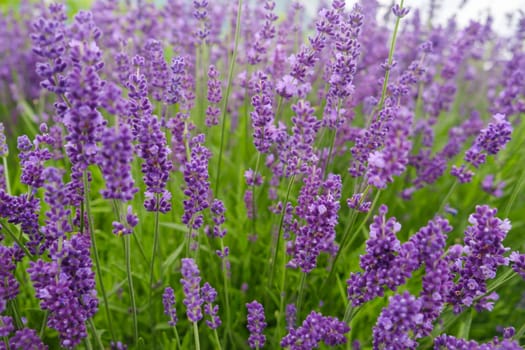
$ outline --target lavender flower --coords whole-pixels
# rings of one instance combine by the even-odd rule
[[[336,317],[323,316],[322,314],[312,311],[306,318],[301,326],[296,329],[289,329],[289,333],[281,340],[281,347],[290,347],[290,350],[305,350],[318,348],[321,341],[330,346],[345,344],[347,340],[345,335],[350,329],[346,323],[339,321]]]
[[[210,65],[208,71],[208,91],[207,98],[209,105],[206,110],[206,125],[209,127],[216,125],[219,123],[220,110],[217,105],[219,104],[222,99],[221,82],[218,78],[219,78],[219,73],[214,65]]]
[[[103,147],[98,157],[98,162],[106,182],[106,189],[100,191],[104,198],[125,201],[130,201],[138,190],[135,186],[131,173],[131,163],[133,156],[132,136],[131,131],[127,125],[123,124],[118,129],[114,128],[107,128],[102,135],[102,143]]]
[[[43,170],[44,172],[44,163],[53,157],[47,149],[39,147],[39,142],[35,141],[33,146],[27,135],[23,135],[18,138],[18,144],[17,146],[20,152],[19,155],[20,161],[22,168],[21,182],[36,189],[42,187],[44,183]]]
[[[416,341],[410,338],[410,333],[420,326],[423,321],[423,315],[421,312],[421,301],[409,293],[405,291],[403,294],[394,296],[389,299],[389,305],[383,309],[373,330],[373,341],[374,349],[386,348],[396,350],[415,349],[418,345]]]
[[[266,328],[267,324],[265,321],[264,308],[261,304],[254,300],[250,303],[247,303],[246,306],[248,312],[247,319],[247,327],[250,333],[248,341],[250,348],[262,348],[266,341],[266,337],[263,333],[264,328]]]
[[[201,291],[202,299],[204,303],[204,313],[210,317],[210,319],[206,320],[206,324],[213,330],[217,329],[222,323],[218,315],[219,307],[218,305],[213,305],[217,296],[217,291],[207,282],[202,286]]]
[[[7,142],[5,134],[5,128],[3,123],[0,123],[0,158],[2,157],[6,157],[8,154],[8,149]]]
[[[326,252],[334,255],[337,251],[337,246],[335,242],[335,227],[338,221],[339,202],[341,193],[341,178],[337,175],[329,174],[326,181],[322,181],[322,173],[321,169],[313,167],[309,176],[304,178],[304,185],[298,198],[298,205],[296,209],[297,216],[303,220],[305,224],[301,224],[297,227],[295,240],[287,252],[293,256],[288,266],[294,267],[300,267],[303,272],[308,273],[312,271],[317,265],[317,258],[321,252]]]
[[[161,131],[159,122],[156,116],[151,115],[147,115],[139,121],[138,128],[138,155],[144,160],[142,164],[142,171],[144,175],[144,181],[146,185],[146,199],[144,203],[146,210],[151,211],[158,211],[165,213],[171,210],[171,193],[165,189],[167,183],[172,165],[168,158],[170,151],[167,146],[165,134]]]
[[[465,160],[477,168],[486,161],[485,151],[489,155],[495,155],[511,140],[512,127],[503,114],[495,114],[493,117],[494,122],[490,123],[486,128],[481,130],[473,145],[465,154]]]
[[[175,305],[175,297],[173,289],[171,287],[167,287],[164,292],[163,296],[163,300],[164,312],[170,319],[168,322],[169,326],[175,327],[178,321]]]
[[[487,292],[487,280],[495,277],[498,266],[507,265],[510,260],[503,255],[509,250],[502,243],[511,227],[510,223],[507,219],[503,220],[496,217],[497,210],[484,205],[476,207],[476,211],[468,217],[470,225],[465,232],[465,255],[457,257],[455,264],[460,278],[451,290],[446,300],[453,305],[456,313],[460,312],[464,307],[475,306],[479,310],[492,308],[492,301],[497,296],[496,294],[483,297]]]
[[[69,240],[64,240],[62,249],[54,248],[57,253],[53,255],[51,263],[40,260],[31,263],[28,272],[30,276],[42,309],[50,311],[47,322],[48,327],[56,329],[59,333],[62,347],[73,348],[77,345],[87,336],[86,321],[96,313],[98,306],[98,300],[96,296],[94,274],[91,268],[92,264],[90,256],[90,241],[88,237],[78,233]]]
[[[42,341],[35,330],[28,328],[23,328],[18,330],[9,340],[9,346],[11,350],[46,350],[49,348]]]
[[[252,123],[254,143],[257,150],[261,153],[268,153],[269,150],[274,140],[274,124],[273,97],[272,86],[268,76],[264,73],[259,71],[254,74],[252,84],[256,95],[252,97],[251,102],[254,109],[250,114]]]
[[[185,297],[183,302],[187,309],[186,312],[188,318],[190,322],[197,322],[201,320],[203,316],[202,313],[202,305],[204,301],[201,296],[200,283],[201,279],[198,267],[193,259],[189,258],[182,258],[182,264],[181,271],[183,278],[180,280],[182,284]]]
[[[208,178],[208,162],[211,155],[207,148],[203,145],[204,141],[204,135],[200,134],[192,139],[190,144],[191,152],[191,156],[184,169],[184,179],[187,186],[183,193],[188,197],[184,201],[184,213],[181,221],[191,229],[197,229],[201,227],[203,223],[203,217],[200,213],[205,209],[209,207],[209,203],[208,198],[210,190],[210,184]]]
[[[506,184],[506,183],[502,181],[498,183],[494,183],[494,175],[487,175],[484,179],[481,184],[482,189],[487,193],[497,198],[501,197],[503,194],[503,190]]]
[[[19,283],[14,276],[14,272],[16,268],[15,259],[14,261],[15,248],[11,247],[7,247],[3,245],[0,245],[0,278],[3,282],[0,286],[0,313],[3,313],[5,310],[7,301],[14,299],[18,295],[19,291]]]
[[[525,279],[525,254],[521,254],[517,252],[512,252],[509,258],[510,262],[512,262],[512,266],[513,270],[517,273],[524,279]]]

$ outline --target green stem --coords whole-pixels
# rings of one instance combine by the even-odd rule
[[[153,298],[154,280],[154,272],[155,260],[157,253],[159,237],[159,216],[160,214],[158,208],[160,200],[160,195],[156,193],[156,206],[157,210],[155,212],[154,234],[154,238],[152,256],[150,265],[149,294],[149,305],[151,321],[152,327],[154,323],[154,311],[152,305]]]
[[[24,323],[22,321],[16,300],[17,299],[11,299],[9,303],[9,307],[11,311],[16,327],[16,329],[21,329],[24,327]]]
[[[179,335],[177,330],[176,327],[173,327],[173,329],[175,337],[177,343],[177,347],[178,349],[182,349]]]
[[[12,193],[10,184],[9,173],[8,169],[7,156],[3,156],[5,157],[2,157],[3,163],[4,173],[6,188],[8,194],[11,195]]]
[[[457,186],[458,182],[455,178],[454,181],[454,182],[445,196],[442,201],[439,207],[438,213],[441,213],[444,209],[446,205],[452,194]]]
[[[377,107],[380,111],[383,106],[384,102],[386,98],[386,94],[390,73],[390,68],[392,64],[393,60],[393,56],[397,37],[397,34],[401,17],[397,17],[393,33],[389,52],[388,61],[388,68],[385,73],[385,76],[382,89],[382,93],[380,101]],[[400,4],[400,8],[404,8],[403,7],[404,0],[401,0]]]
[[[253,177],[252,188],[252,201],[251,199],[252,213],[253,216],[252,221],[252,234],[256,234],[257,233],[256,228],[256,221],[257,215],[256,211],[255,198],[255,189],[256,185],[255,184],[257,177],[258,170],[260,163],[261,154],[262,153],[258,152],[255,169]]]
[[[214,337],[217,344],[217,349],[222,350],[222,347],[218,336],[217,331],[218,330],[214,329]]]
[[[516,199],[518,194],[521,193],[521,189],[523,185],[525,178],[525,169],[521,174],[519,179],[508,201],[504,211],[505,212],[504,217],[508,217],[508,216],[513,205]]]
[[[193,329],[195,344],[195,348],[196,350],[200,350],[200,346],[199,335],[198,326],[197,322],[193,322]]]
[[[96,329],[95,325],[94,324],[93,319],[89,318],[91,319],[88,319],[88,323],[93,333],[93,335],[96,341],[99,348],[99,349],[104,350],[105,348],[102,341],[100,336]],[[89,339],[89,337],[85,338],[88,339]]]
[[[228,75],[228,80],[225,94],[223,98],[224,103],[223,104],[221,122],[221,134],[219,151],[218,160],[218,164],[215,185],[215,195],[218,195],[219,193],[221,166],[224,143],[224,138],[226,121],[226,116],[232,81],[236,58],[239,39],[240,33],[241,15],[242,5],[242,0],[238,0],[237,14],[236,23],[235,35],[234,40],[234,48],[231,59]]]
[[[273,255],[271,263],[270,273],[269,280],[269,286],[268,284],[269,290],[272,285],[275,272],[276,262],[278,256],[281,233],[284,221],[285,214],[290,193],[294,183],[295,179],[295,173],[291,178],[288,187],[286,195],[285,200],[282,204],[282,210],[279,224],[279,228],[277,234],[275,246],[273,248]]]
[[[106,318],[109,326],[109,330],[111,335],[112,340],[115,341],[115,337],[112,322],[107,295],[105,291],[102,275],[100,261],[97,248],[93,218],[91,214],[90,202],[89,195],[89,183],[87,173],[87,169],[83,173],[83,180],[84,188],[85,204],[86,212],[88,217],[89,229],[90,236],[93,249],[93,253],[95,260],[95,266],[102,295],[105,308]]]
[[[301,277],[299,285],[298,293],[297,308],[297,318],[299,319],[302,306],[303,299],[304,295],[306,278],[307,278],[307,274],[305,272],[301,272]]]
[[[44,316],[40,327],[39,336],[41,338],[43,338],[47,322],[48,316],[49,311],[47,309],[44,313]]]
[[[351,244],[357,235],[353,235],[349,243],[350,233],[356,221],[357,217],[357,210],[353,210],[351,218],[343,234],[341,242],[340,247],[334,259],[330,273],[328,279],[326,279],[325,285],[330,281],[334,274],[336,269],[336,265],[342,252]],[[379,198],[381,191],[378,190],[370,208],[360,227],[367,221],[371,214]],[[363,193],[363,200],[365,199],[368,191],[370,187],[366,187]],[[356,229],[356,234],[358,231]]]
[[[221,258],[222,262],[223,279],[224,289],[225,303],[226,313],[226,317],[227,331],[230,332],[231,330],[231,313],[229,293],[229,286],[227,272],[226,261],[224,260],[228,257],[223,257]],[[220,239],[221,251],[225,252],[224,251],[224,243],[223,238]]]
[[[36,261],[36,257],[31,254],[24,243],[21,240],[22,236],[19,238],[14,232],[9,229],[7,225],[3,224],[2,228],[24,252],[26,256],[28,256],[32,261]]]
[[[124,238],[124,247],[126,264],[126,268],[128,283],[131,302],[133,322],[134,328],[134,343],[137,344],[138,338],[138,329],[137,312],[135,296],[133,284],[132,274],[131,267],[131,259],[130,238],[127,234]]]

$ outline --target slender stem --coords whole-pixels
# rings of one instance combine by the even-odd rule
[[[24,323],[22,321],[16,300],[17,299],[12,299],[9,303],[9,307],[11,311],[13,318],[15,322],[16,326],[17,329],[21,329],[24,327]]]
[[[222,262],[223,280],[224,286],[225,304],[226,312],[226,317],[227,331],[230,332],[231,330],[231,313],[229,293],[229,287],[226,262],[225,259],[228,257],[223,257],[221,258]],[[220,239],[221,251],[225,252],[224,251],[224,243],[223,238]]]
[[[271,288],[275,272],[276,262],[278,256],[280,239],[281,237],[281,233],[284,221],[284,217],[286,212],[287,205],[290,193],[294,183],[295,179],[295,173],[291,178],[288,187],[285,200],[282,204],[282,210],[280,219],[279,228],[277,234],[276,243],[273,249],[273,255],[272,259],[269,280],[269,288]]]
[[[401,17],[397,17],[393,33],[389,52],[388,61],[388,68],[385,73],[385,77],[383,83],[381,99],[378,105],[379,111],[383,106],[386,96],[386,92],[388,84],[393,57],[397,36],[397,34]],[[404,0],[401,0],[400,4],[400,8],[404,8],[403,7]]]
[[[39,336],[41,338],[43,338],[47,322],[48,316],[49,311],[47,309],[44,313],[44,316],[40,327]]]
[[[95,263],[96,273],[98,277],[99,284],[102,295],[105,308],[106,318],[109,326],[109,330],[111,335],[112,340],[115,341],[114,329],[113,328],[111,316],[109,308],[109,304],[103,281],[100,262],[96,241],[94,225],[93,220],[91,213],[89,194],[89,183],[87,173],[87,169],[83,173],[83,178],[85,202],[85,207],[88,218],[90,238],[93,249],[93,254],[95,259]]]
[[[193,322],[193,329],[195,344],[195,348],[196,350],[200,350],[200,346],[199,335],[198,326],[197,322]]]
[[[443,199],[439,207],[438,213],[441,213],[444,209],[446,205],[452,194],[457,186],[458,182],[459,181],[455,180],[454,181],[449,190]]]
[[[25,255],[29,257],[32,261],[36,261],[36,257],[31,254],[24,243],[21,240],[14,232],[9,229],[7,225],[2,225],[3,230],[8,233],[8,234],[19,247],[24,251]]]
[[[133,283],[131,267],[131,259],[130,240],[130,236],[126,235],[124,238],[124,247],[126,264],[126,268],[128,283],[131,302],[133,322],[134,328],[134,341],[136,345],[138,338],[138,330],[137,311]]]
[[[323,173],[323,177],[325,180],[328,174],[328,167],[330,163],[330,160],[332,156],[333,150],[335,146],[335,143],[337,135],[337,128],[334,132],[333,130],[332,138],[330,144],[329,153],[327,158],[325,161]]]
[[[252,214],[253,218],[252,219],[252,234],[256,234],[257,233],[256,228],[256,221],[257,217],[255,201],[255,192],[256,182],[258,170],[260,163],[261,154],[262,153],[258,152],[255,169],[253,177],[252,186],[252,198],[251,202],[252,210]]]
[[[155,213],[154,234],[154,238],[152,256],[150,266],[149,294],[149,305],[151,321],[151,324],[153,328],[154,312],[152,305],[153,298],[154,280],[154,272],[155,260],[157,253],[159,237],[159,216],[160,214],[158,208],[160,200],[160,194],[156,194],[156,207],[157,209]]]
[[[348,324],[350,322],[353,309],[352,303],[350,300],[345,310],[345,312],[343,322],[347,323]]]
[[[234,48],[231,59],[228,76],[228,80],[225,94],[223,98],[223,104],[221,122],[221,134],[219,151],[218,160],[218,164],[215,185],[215,194],[218,195],[219,193],[221,166],[223,149],[224,145],[224,138],[226,121],[226,116],[229,98],[233,76],[240,33],[241,16],[242,4],[242,0],[238,0],[237,14],[236,23],[235,35],[234,40]]]
[[[216,329],[214,329],[214,337],[217,344],[217,349],[222,350],[222,347],[219,339],[218,334]]]
[[[93,349],[92,346],[91,342],[88,336],[84,339],[84,343],[87,350],[91,350]]]
[[[522,172],[518,181],[514,188],[514,189],[508,201],[504,211],[505,212],[504,217],[508,217],[510,211],[516,199],[518,194],[521,193],[521,189],[523,185],[525,178],[525,170]]]
[[[308,275],[304,272],[301,272],[301,277],[299,285],[298,293],[297,308],[297,317],[300,318],[300,314],[302,306],[305,288],[305,284],[307,276]]]
[[[99,349],[104,350],[105,348],[98,332],[97,331],[93,321],[94,320],[90,318],[89,320],[88,318],[88,323],[93,333],[93,335],[96,341],[99,348]],[[89,339],[89,337],[85,338],[88,339]]]
[[[176,341],[177,341],[177,347],[178,349],[182,349],[179,335],[177,330],[176,327],[173,327],[173,329]]]
[[[375,196],[370,209],[365,217],[361,222],[360,226],[355,230],[355,234],[350,238],[350,232],[354,225],[356,221],[357,216],[357,212],[355,209],[354,211],[349,224],[346,228],[339,248],[333,261],[331,270],[329,276],[325,281],[323,288],[323,290],[332,278],[336,270],[336,265],[340,257],[344,250],[354,242],[360,229],[365,225],[374,209],[382,191],[378,190]],[[363,198],[365,198],[368,186],[363,195]]]
[[[3,156],[5,157],[2,157],[3,163],[4,173],[6,188],[8,194],[11,195],[12,193],[10,184],[9,173],[8,169],[7,156]]]

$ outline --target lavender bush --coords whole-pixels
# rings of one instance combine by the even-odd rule
[[[284,8],[273,1],[197,1],[169,0],[158,6],[146,1],[95,0],[83,10],[57,3],[24,0],[1,8],[0,25],[0,277],[0,349],[326,349],[521,349],[525,342],[525,247],[522,239],[525,173],[523,152],[525,104],[525,14],[515,11],[512,36],[495,33],[490,17],[461,26],[452,18],[444,25],[433,24],[434,5],[429,15],[398,1],[386,10],[375,1],[321,1],[316,17],[309,19],[299,2]]]

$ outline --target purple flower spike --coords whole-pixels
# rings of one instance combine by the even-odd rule
[[[182,264],[181,271],[183,278],[180,280],[183,286],[183,290],[185,297],[183,302],[187,309],[186,313],[190,322],[197,322],[201,320],[203,316],[202,313],[202,309],[203,299],[201,298],[200,281],[201,281],[200,272],[194,260],[190,258],[182,258]]]
[[[164,292],[163,297],[163,299],[164,313],[171,319],[167,322],[170,326],[175,327],[178,321],[175,305],[175,298],[174,291],[171,287],[167,287]]]
[[[204,313],[210,317],[210,320],[206,320],[206,324],[213,330],[217,329],[222,323],[220,317],[218,316],[219,306],[217,305],[213,305],[217,296],[217,291],[207,282],[202,286],[201,291],[203,302],[205,302],[204,307]]]
[[[247,327],[250,332],[250,337],[249,335],[248,341],[250,348],[262,348],[266,341],[266,337],[263,333],[264,328],[266,328],[267,324],[265,321],[264,308],[260,303],[254,300],[253,302],[246,304],[247,309],[248,313],[247,318]]]
[[[406,291],[404,294],[392,296],[389,300],[389,304],[381,313],[373,330],[373,341],[374,349],[386,349],[399,350],[416,349],[418,343],[414,340],[410,338],[410,333],[415,331],[423,322],[423,315],[421,312],[421,301]]]
[[[35,330],[28,328],[22,328],[15,333],[9,340],[9,346],[11,350],[46,350],[49,348],[42,341]]]
[[[405,17],[409,12],[410,10],[410,8],[404,7],[402,8],[399,4],[395,4],[392,9],[392,12],[396,17],[401,18]]]
[[[220,110],[218,106],[222,99],[222,95],[221,82],[219,78],[219,73],[213,64],[209,66],[208,73],[208,92],[207,97],[209,104],[206,111],[206,125],[209,127],[216,125],[219,123]]]
[[[465,245],[464,254],[454,258],[454,264],[459,275],[459,279],[450,292],[447,301],[452,304],[456,313],[460,312],[466,307],[475,306],[478,311],[485,309],[491,309],[497,294],[491,295],[486,298],[482,297],[487,293],[487,280],[495,278],[497,267],[509,264],[509,259],[503,256],[509,249],[504,247],[502,243],[511,227],[510,223],[507,219],[503,220],[496,217],[497,210],[484,205],[476,207],[476,212],[470,215],[469,220],[470,226],[466,228],[464,241]]]
[[[510,141],[513,128],[509,121],[506,120],[505,115],[501,114],[497,114],[493,116],[493,122],[488,124],[487,128],[481,130],[473,145],[465,154],[465,160],[477,168],[486,161],[486,154],[491,155],[496,155]]]
[[[103,147],[98,157],[98,162],[101,168],[106,184],[106,189],[100,191],[105,199],[115,199],[125,201],[130,201],[138,190],[134,185],[134,181],[131,175],[131,162],[133,158],[133,147],[132,142],[133,138],[131,131],[127,125],[119,125],[119,129],[112,128],[106,129],[102,135],[102,143]]]
[[[8,155],[8,148],[6,139],[5,132],[4,124],[2,123],[0,123],[0,157],[4,157]]]
[[[289,329],[289,333],[281,340],[281,347],[289,347],[290,350],[306,350],[318,348],[321,341],[330,346],[345,344],[347,340],[345,335],[350,329],[346,323],[340,321],[334,317],[323,316],[322,314],[312,311],[306,318],[300,327],[296,329]]]

